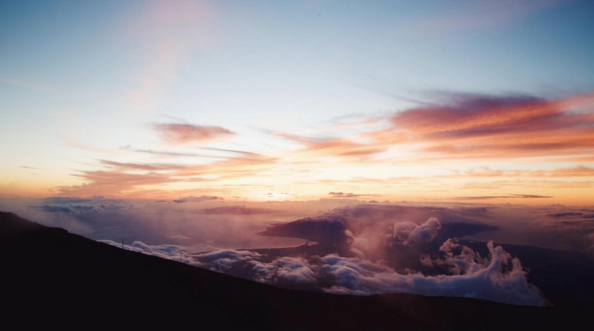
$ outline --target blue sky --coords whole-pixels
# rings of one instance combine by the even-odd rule
[[[0,7],[0,130],[10,143],[0,147],[4,159],[0,165],[7,174],[0,188],[31,186],[33,180],[20,166],[51,169],[52,175],[44,175],[45,189],[81,181],[71,176],[74,171],[96,169],[96,160],[114,156],[126,161],[153,162],[123,153],[121,148],[164,149],[151,127],[156,122],[182,122],[202,126],[220,126],[235,132],[237,139],[217,141],[208,146],[267,154],[299,148],[299,141],[270,136],[275,131],[321,138],[345,138],[365,131],[364,126],[352,126],[340,131],[330,125],[392,114],[455,93],[500,96],[528,95],[544,99],[561,99],[594,91],[594,43],[592,39],[594,2],[573,0],[509,1],[309,1],[174,1],[169,3],[149,1],[3,1]],[[555,167],[547,162],[538,164],[538,169]],[[464,166],[484,166],[492,162]]]

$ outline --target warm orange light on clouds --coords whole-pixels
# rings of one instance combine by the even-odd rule
[[[269,200],[308,200],[322,198],[338,198],[372,200],[455,201],[506,202],[536,204],[588,204],[594,196],[594,166],[587,162],[574,162],[581,158],[587,160],[594,152],[594,124],[592,94],[549,101],[535,98],[452,95],[454,102],[438,106],[415,108],[345,126],[351,133],[353,127],[360,129],[355,135],[333,130],[333,136],[308,137],[298,134],[277,132],[269,134],[269,139],[297,143],[299,147],[282,148],[263,153],[207,147],[216,143],[219,135],[235,141],[242,137],[223,127],[170,123],[153,125],[153,135],[167,143],[168,148],[159,150],[127,147],[114,152],[117,159],[96,159],[86,166],[91,169],[70,172],[81,184],[31,187],[21,193],[87,197],[99,195],[116,198],[174,198],[205,195],[236,199]],[[104,149],[84,148],[89,157],[104,157]],[[370,123],[383,123],[384,127],[370,131]],[[404,156],[392,152],[406,147],[410,152]],[[11,195],[9,187],[2,187],[2,194]],[[203,147],[187,149],[194,142]]]
[[[427,51],[412,39],[472,30],[485,30],[518,24],[537,12],[561,5],[564,1],[550,0],[537,2],[482,2],[407,20],[398,44],[384,36],[396,34],[393,23],[367,31],[368,26],[381,23],[373,14],[360,24],[343,23],[343,27],[367,30],[361,34],[345,32],[335,35],[311,23],[296,30],[281,23],[277,32],[255,17],[279,21],[275,9],[259,16],[250,7],[238,9],[207,1],[143,2],[126,8],[126,15],[108,22],[111,29],[93,42],[108,47],[110,56],[95,58],[95,51],[82,54],[92,60],[110,73],[100,72],[91,78],[73,75],[68,89],[16,76],[0,79],[0,83],[13,89],[17,96],[8,106],[6,141],[18,136],[18,147],[8,146],[0,178],[0,195],[175,199],[187,196],[207,196],[268,201],[330,199],[509,202],[535,204],[586,204],[594,200],[594,93],[571,93],[566,91],[591,91],[590,87],[559,92],[550,97],[545,93],[486,93],[434,92],[421,76],[401,74],[415,86],[427,86],[421,97],[381,92],[381,102],[367,96],[374,88],[363,90],[340,86],[351,65],[384,74],[388,57],[375,66],[374,58],[408,52],[407,43],[420,49],[393,64],[402,70],[411,65],[424,70],[441,70],[438,57],[426,62],[413,60]],[[464,65],[453,66],[462,54],[452,53],[452,70],[440,88],[458,92],[474,88],[471,83],[459,85],[458,73],[470,77]],[[371,30],[382,41],[380,48],[348,57],[353,45],[375,46],[366,41]],[[502,91],[488,84],[492,78],[472,72],[485,87],[476,91]],[[307,11],[294,19],[318,17]],[[313,40],[302,37],[316,31]],[[507,90],[523,91],[513,84]],[[82,82],[89,82],[90,87],[77,87]],[[37,134],[40,129],[53,140]]]

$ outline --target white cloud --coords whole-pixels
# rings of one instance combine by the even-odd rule
[[[426,263],[446,265],[452,270],[452,275],[427,276],[414,272],[402,274],[387,266],[382,261],[374,262],[358,257],[343,257],[331,254],[320,258],[315,257],[308,260],[302,257],[281,257],[270,260],[266,255],[244,250],[221,250],[200,254],[188,254],[187,249],[173,245],[160,245],[152,246],[136,241],[125,249],[178,261],[183,256],[183,262],[199,267],[264,283],[285,287],[304,288],[339,294],[369,295],[383,293],[409,293],[430,296],[442,296],[476,298],[512,304],[542,306],[546,303],[539,290],[527,281],[526,274],[518,258],[513,258],[499,246],[495,248],[492,242],[487,243],[491,257],[482,257],[471,249],[448,239],[442,246],[440,250],[445,253],[445,258],[432,261],[425,255]],[[104,239],[102,242],[118,247],[122,244]]]
[[[399,222],[393,225],[393,236],[396,241],[397,242],[403,245],[407,245],[412,242],[423,243],[432,241],[437,236],[438,232],[441,228],[441,223],[435,218],[429,218],[427,221],[419,225],[409,221]]]
[[[324,290],[329,293],[366,295],[382,293],[409,293],[430,296],[446,296],[476,298],[512,304],[541,306],[545,305],[545,301],[537,288],[528,283],[525,272],[517,258],[512,258],[500,246],[495,248],[491,242],[487,245],[492,255],[491,259],[470,259],[478,257],[470,248],[465,247],[466,253],[459,255],[450,255],[441,263],[453,265],[460,269],[459,274],[449,275],[425,276],[419,273],[405,274],[399,274],[392,269],[379,263],[374,263],[356,258],[348,258],[330,255],[323,258],[324,264],[321,268],[321,272],[331,275],[335,278],[335,285]],[[510,271],[504,271],[503,265],[510,263],[511,267]]]

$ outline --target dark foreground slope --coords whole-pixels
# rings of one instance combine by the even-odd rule
[[[169,328],[180,323],[196,329],[227,329],[233,327],[244,329],[322,329],[327,330],[422,329],[495,329],[553,327],[571,328],[587,317],[577,309],[522,307],[471,299],[434,297],[399,294],[368,296],[345,296],[281,289],[197,268],[172,261],[123,250],[69,233],[62,229],[45,227],[20,218],[13,214],[0,212],[0,277],[3,324],[17,322],[20,330],[31,324],[70,326],[85,328],[99,324],[116,328],[131,327],[156,326],[158,322],[166,322]]]

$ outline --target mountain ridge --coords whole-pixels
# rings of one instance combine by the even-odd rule
[[[61,323],[79,321],[113,324],[150,325],[158,320],[173,325],[177,323],[191,322],[217,329],[235,327],[264,330],[341,329],[410,329],[420,330],[443,329],[497,329],[512,324],[523,327],[554,326],[566,327],[584,320],[588,310],[513,306],[476,299],[436,297],[427,297],[409,294],[385,294],[369,296],[335,295],[278,288],[198,268],[173,261],[124,250],[69,233],[65,229],[47,227],[21,218],[14,214],[0,212],[0,250],[2,265],[3,301],[11,304],[6,312],[9,319],[24,320],[32,311],[45,322],[58,319]]]

